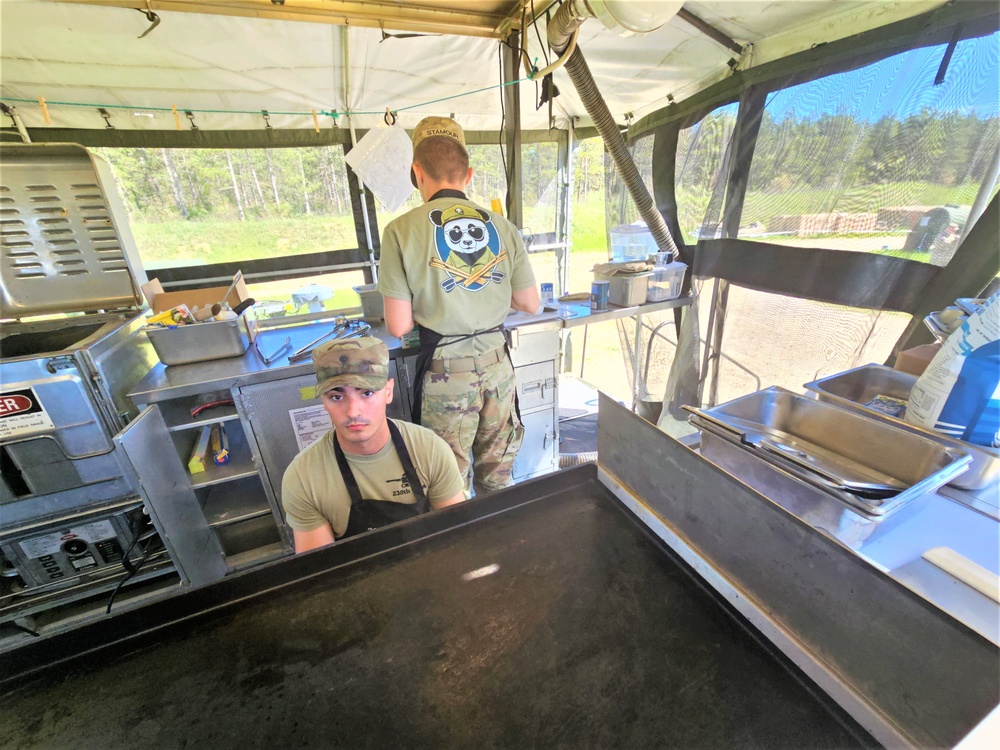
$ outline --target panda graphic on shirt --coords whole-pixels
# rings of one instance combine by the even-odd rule
[[[499,236],[488,212],[466,205],[457,204],[448,208],[431,210],[429,220],[435,227],[435,245],[436,257],[431,259],[430,266],[445,272],[446,276],[440,286],[449,293],[456,289],[474,292],[484,288],[490,283],[499,283],[507,276],[499,270],[499,264],[509,256],[501,247]]]

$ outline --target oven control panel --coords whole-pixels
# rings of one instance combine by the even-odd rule
[[[12,562],[27,587],[31,588],[77,577],[102,568],[121,565],[124,554],[131,544],[132,534],[123,513],[111,516],[72,523],[37,531],[34,535],[4,540],[0,545],[5,557]]]

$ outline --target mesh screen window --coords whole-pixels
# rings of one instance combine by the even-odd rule
[[[675,187],[678,217],[685,243],[694,244],[700,239],[713,239],[718,237],[726,186],[725,171],[726,156],[737,118],[738,104],[734,103],[717,108],[696,124],[680,130],[675,163]]]
[[[995,35],[959,41],[940,82],[936,83],[948,45],[913,49],[864,67],[774,92],[768,97],[751,167],[738,237],[792,246],[881,253],[944,266],[956,249],[971,208],[981,188],[994,192],[996,175],[989,172],[1000,141],[1000,35]]]

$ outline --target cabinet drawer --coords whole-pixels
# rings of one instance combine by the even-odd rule
[[[515,459],[512,474],[515,482],[558,469],[558,434],[556,429],[555,408],[549,408],[521,416],[524,429],[524,435],[521,447]]]
[[[554,360],[558,358],[560,345],[560,335],[558,330],[531,332],[531,326],[527,326],[516,329],[516,346],[511,346],[511,360],[515,368],[537,363],[548,360]]]
[[[557,382],[555,372],[555,361],[551,360],[531,365],[515,368],[515,375],[520,408],[523,413],[545,406],[550,406],[555,402],[557,387]]]

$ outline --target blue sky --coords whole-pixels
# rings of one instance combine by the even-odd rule
[[[839,74],[776,92],[768,98],[768,110],[774,119],[781,120],[793,115],[798,119],[815,119],[844,110],[858,118],[874,122],[893,113],[899,120],[927,108],[943,112],[975,113],[983,119],[1000,116],[1000,32],[959,42],[949,65],[944,83],[936,87],[933,83],[946,49],[946,45],[911,50],[857,70]]]

